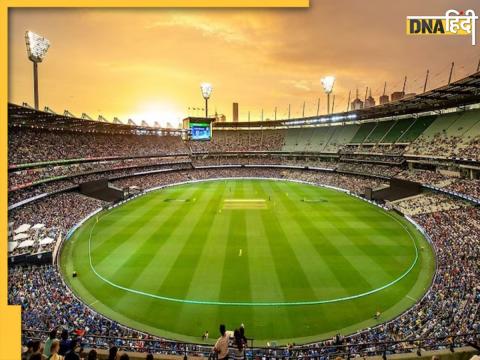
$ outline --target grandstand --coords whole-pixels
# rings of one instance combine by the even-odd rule
[[[320,117],[260,122],[214,123],[212,141],[184,140],[185,130],[110,123],[37,110],[13,104],[8,105],[9,150],[8,154],[9,254],[9,303],[22,305],[23,340],[44,339],[52,327],[63,327],[80,338],[87,348],[107,349],[114,345],[125,351],[148,352],[165,355],[209,356],[210,347],[204,343],[187,341],[157,335],[146,329],[126,325],[119,319],[110,319],[74,291],[58,263],[63,247],[79,224],[95,211],[119,205],[80,191],[83,184],[101,182],[106,188],[127,190],[132,187],[148,190],[156,187],[207,179],[248,178],[293,180],[344,190],[356,197],[365,199],[369,191],[387,188],[393,178],[414,181],[420,188],[422,193],[389,201],[381,200],[378,205],[407,217],[421,229],[435,251],[435,269],[431,286],[403,311],[383,321],[328,338],[311,337],[301,345],[252,346],[248,350],[248,358],[324,358],[384,355],[461,348],[474,345],[478,350],[480,329],[480,236],[480,73],[476,73],[449,85],[406,99],[366,109]],[[41,294],[49,294],[47,301],[37,301]]]

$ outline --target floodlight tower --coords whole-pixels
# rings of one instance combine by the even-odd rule
[[[26,31],[25,36],[28,58],[33,64],[34,86],[34,99],[35,109],[39,110],[39,102],[38,79],[38,63],[42,62],[50,46],[50,42],[45,38],[31,31]]]
[[[213,88],[211,84],[209,83],[202,83],[200,87],[201,89],[202,95],[205,100],[205,117],[208,118],[208,99],[210,98]]]
[[[322,77],[321,82],[325,92],[327,95],[327,114],[330,114],[330,94],[332,93],[335,81],[335,77],[333,76],[327,76],[323,78]]]

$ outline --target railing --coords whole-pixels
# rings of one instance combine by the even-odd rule
[[[288,346],[254,347],[254,339],[248,339],[250,343],[245,352],[245,357],[249,359],[260,357],[267,359],[332,359],[339,357],[346,359],[361,356],[381,356],[385,359],[388,355],[404,353],[409,353],[421,356],[422,352],[441,349],[446,349],[454,353],[458,347],[470,346],[480,352],[480,332],[464,334],[413,339],[406,339],[394,341],[360,342],[350,342],[346,339],[335,339],[325,342],[302,346]],[[212,360],[217,358],[212,352],[212,345],[205,343],[193,343],[169,341],[158,338],[146,338],[142,339],[130,337],[116,337],[100,335],[83,335],[78,337],[83,348],[107,348],[115,346],[122,351],[147,352],[168,355],[176,355],[202,357],[207,357]],[[45,340],[48,335],[47,331],[28,329],[22,329],[23,340]]]

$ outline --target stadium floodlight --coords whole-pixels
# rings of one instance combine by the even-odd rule
[[[26,31],[25,36],[28,58],[33,64],[34,86],[34,97],[35,109],[39,109],[38,74],[38,63],[42,62],[50,46],[50,42],[45,38],[31,31]]]
[[[200,86],[203,98],[205,99],[205,117],[208,118],[208,99],[210,98],[213,88],[211,84],[209,83],[202,83]]]
[[[325,76],[325,77],[321,79],[321,82],[325,92],[327,95],[327,114],[330,114],[330,94],[332,93],[335,81],[335,77],[333,76]]]
[[[26,31],[25,37],[26,39],[27,51],[29,59],[33,62],[37,62],[38,63],[42,61],[46,54],[50,46],[50,42],[45,38],[31,31]]]

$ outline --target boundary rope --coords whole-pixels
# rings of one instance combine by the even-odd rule
[[[409,228],[403,224],[397,219],[387,212],[381,212],[389,216],[400,224],[407,232],[414,246],[415,252],[415,256],[414,260],[407,270],[397,278],[390,282],[380,287],[361,293],[349,296],[331,299],[306,301],[302,301],[284,302],[280,301],[264,302],[239,302],[217,301],[213,301],[189,299],[182,299],[154,294],[122,286],[111,281],[99,274],[93,265],[91,251],[91,243],[93,231],[99,220],[95,222],[90,231],[88,243],[88,251],[90,268],[97,277],[106,283],[118,289],[126,291],[131,293],[161,300],[179,303],[201,305],[232,306],[296,306],[313,305],[326,304],[346,301],[363,297],[376,293],[394,285],[407,276],[413,269],[418,261],[419,255],[418,248]]]

